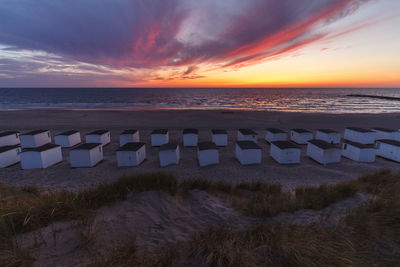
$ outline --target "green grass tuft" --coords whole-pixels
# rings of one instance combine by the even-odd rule
[[[259,192],[269,194],[277,194],[282,193],[282,186],[279,184],[273,184],[260,181],[256,181],[258,182],[244,183],[239,183],[235,188],[239,190],[246,190],[255,192]]]
[[[181,182],[179,186],[180,187],[182,191],[193,190],[201,190],[206,191],[210,193],[223,193],[230,194],[233,192],[234,188],[230,183],[223,182],[221,181],[217,182],[207,179],[189,179]]]
[[[339,201],[350,197],[354,195],[358,190],[357,186],[353,183],[343,183],[335,185],[322,185],[318,187],[305,187],[297,188],[295,192],[295,203],[296,209],[312,209],[319,210],[324,208],[334,203]]]
[[[218,227],[211,227],[192,236],[188,243],[187,247],[188,251],[185,255],[193,261],[201,262],[203,266],[343,266],[363,264],[369,261],[361,248],[340,231],[334,230],[322,229],[315,225],[307,227],[295,226],[265,225],[259,225],[239,232],[224,228]]]
[[[322,185],[318,187],[305,187],[297,188],[295,194],[292,194],[288,192],[283,192],[279,186],[259,183],[255,185],[248,184],[238,186],[256,192],[252,195],[232,196],[232,204],[238,211],[247,216],[264,217],[268,217],[276,215],[281,212],[291,212],[303,209],[311,209],[320,210],[332,204],[350,197],[354,195],[358,190],[356,185],[352,183],[346,183],[334,185]]]
[[[94,259],[92,265],[99,267],[108,267],[131,266],[143,267],[164,266],[172,267],[177,266],[184,266],[179,263],[180,257],[179,250],[174,246],[162,247],[147,253],[139,250],[137,247],[136,240],[124,240],[119,242],[110,249],[108,250],[110,251],[100,262],[99,259]]]
[[[250,252],[246,247],[244,240],[235,232],[228,228],[217,228],[211,227],[203,231],[193,234],[189,241],[187,243],[186,250],[187,257],[196,262],[201,262],[200,266],[256,266]]]

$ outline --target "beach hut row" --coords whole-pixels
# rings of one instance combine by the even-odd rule
[[[20,145],[23,149],[28,148],[36,148],[48,144],[52,142],[51,135],[49,130],[35,130],[21,134],[16,131],[6,131],[0,133],[0,147],[4,146],[15,145]],[[75,130],[71,130],[60,133],[54,136],[54,143],[63,147],[72,147],[82,142],[80,132]],[[86,143],[102,143],[103,145],[107,144],[111,141],[110,136],[110,132],[107,130],[97,130],[92,132],[91,132],[86,135]]]
[[[380,128],[379,132],[358,128],[346,128],[342,148],[338,146],[341,137],[339,133],[331,130],[317,130],[315,135],[316,139],[312,139],[313,133],[303,129],[294,129],[290,131],[291,138],[296,144],[287,140],[287,133],[281,130],[273,128],[267,128],[266,138],[271,144],[270,155],[278,162],[282,164],[292,164],[300,162],[301,149],[298,144],[307,144],[307,155],[322,164],[339,162],[341,155],[359,162],[374,162],[376,155],[396,161],[400,161],[399,141],[393,139],[397,138],[396,133]],[[111,142],[110,132],[106,130],[96,130],[86,135],[86,144],[76,146],[81,143],[80,133],[76,131],[69,131],[61,133],[55,136],[55,144],[51,144],[50,132],[46,130],[37,130],[21,135],[17,132],[6,132],[0,133],[0,137],[6,137],[0,140],[6,145],[0,147],[0,167],[5,167],[17,163],[21,160],[22,169],[45,168],[62,161],[61,147],[75,147],[70,151],[71,167],[93,167],[103,159],[103,146]],[[227,146],[227,132],[223,130],[212,130],[212,142],[198,143],[198,129],[184,129],[183,134],[183,146],[198,147],[199,166],[206,166],[212,164],[217,164],[219,160],[217,146]],[[118,166],[138,166],[146,157],[146,151],[145,144],[139,142],[139,132],[135,130],[126,130],[120,134],[120,147],[117,151]],[[235,147],[235,154],[242,165],[261,163],[261,149],[256,143],[257,134],[249,129],[238,129],[238,140]],[[169,131],[165,129],[153,130],[151,137],[152,146],[160,146],[160,166],[166,166],[179,163],[179,144],[169,144]],[[384,138],[392,138],[378,140],[375,147],[375,139],[378,134]],[[22,146],[19,147],[18,138]]]
[[[306,152],[307,156],[319,163],[323,165],[340,162],[342,155],[353,160],[361,162],[374,162],[376,155],[396,161],[400,163],[400,142],[391,140],[379,140],[376,145],[366,145],[349,141],[344,142],[342,148],[336,144],[332,144],[322,140],[315,139],[308,141]],[[61,146],[49,143],[39,147],[22,149],[17,145],[0,147],[0,167],[6,167],[21,162],[22,169],[32,169],[45,168],[57,164],[63,160]],[[70,164],[72,168],[87,167],[94,167],[103,160],[103,145],[100,143],[85,143],[72,148],[69,152]],[[146,158],[146,144],[139,142],[128,142],[116,150],[118,167],[139,166]],[[300,163],[301,153],[301,147],[291,141],[272,141],[270,147],[270,156],[280,164],[296,164]],[[262,148],[252,141],[237,141],[235,145],[235,155],[238,161],[243,165],[260,164],[262,159]],[[219,153],[217,145],[213,142],[199,142],[197,146],[197,155],[199,166],[202,167],[217,164],[219,163]],[[178,143],[167,143],[159,147],[159,156],[160,166],[163,167],[175,164],[179,164],[180,158],[180,148]]]
[[[74,147],[82,143],[80,132],[73,130],[64,132],[54,136],[54,140],[55,144],[52,143],[50,130],[35,130],[22,134],[15,131],[9,131],[0,133],[0,163],[0,167],[6,167],[21,162],[22,169],[29,169],[46,168],[62,161],[62,152],[61,148]],[[86,135],[86,143],[76,148],[88,150],[89,147],[95,147],[100,150],[98,154],[101,152],[101,156],[94,157],[93,162],[103,159],[102,154],[102,146],[110,143],[110,132],[106,130],[97,130]],[[71,161],[71,166],[81,166],[76,162],[81,162],[79,155],[75,150],[71,150],[69,154],[72,154]],[[93,166],[93,163],[84,163],[83,165],[88,167]]]
[[[336,131],[328,129],[319,129],[314,132],[304,129],[292,129],[288,132],[275,128],[266,128],[265,140],[269,142],[278,141],[284,141],[288,139],[300,145],[306,145],[308,141],[313,139],[322,140],[332,144],[340,144],[341,140],[341,134]],[[52,142],[51,135],[49,130],[35,130],[22,134],[16,131],[6,131],[0,133],[0,146],[19,145],[23,148],[35,148]],[[356,127],[347,127],[344,132],[344,140],[355,142],[362,144],[374,144],[376,140],[389,140],[400,141],[400,131],[382,128],[365,129]],[[54,143],[63,147],[72,147],[82,142],[80,132],[75,130],[70,130],[58,134],[54,136]],[[97,130],[86,134],[85,139],[86,143],[100,143],[106,146],[111,140],[111,136],[109,130]],[[151,142],[152,146],[159,146],[169,143],[169,129],[156,129],[151,134]],[[199,130],[198,129],[188,128],[183,130],[183,145],[186,147],[197,147]],[[218,146],[227,146],[228,142],[228,134],[226,130],[220,129],[211,129],[212,141]],[[119,137],[120,146],[130,142],[140,142],[139,131],[130,129],[121,133]],[[258,134],[251,129],[238,129],[237,134],[237,141],[252,141],[257,143],[258,139]]]
[[[39,147],[46,144],[51,143],[51,136],[49,130],[36,130],[21,134],[15,131],[9,131],[0,133],[0,146],[13,145],[21,145],[22,148],[32,148]],[[54,138],[54,143],[64,148],[76,146],[82,142],[80,132],[75,130],[71,130],[55,135]],[[100,143],[106,146],[111,140],[110,132],[107,130],[97,130],[87,134],[85,137],[86,143]],[[169,129],[156,129],[151,134],[151,142],[152,146],[160,146],[169,143]],[[198,135],[199,131],[197,129],[189,128],[183,130],[183,145],[186,147],[196,147],[198,143]],[[212,141],[218,146],[227,146],[228,142],[228,135],[226,130],[220,129],[211,129]],[[139,142],[139,130],[126,130],[121,133],[119,141],[121,146],[131,142]],[[248,140],[257,142],[257,133],[249,129],[238,129],[238,141],[244,141]]]
[[[347,127],[345,129],[343,138],[346,140],[363,144],[374,144],[378,140],[389,140],[400,141],[400,131],[391,129],[381,128],[365,129],[357,127]],[[313,139],[322,140],[332,144],[340,144],[341,140],[341,136],[340,132],[334,130],[328,129],[319,129],[315,131],[315,136],[313,132],[306,129],[292,129],[289,133],[289,139],[300,145],[304,145],[308,143],[308,141]],[[274,128],[266,128],[266,135],[265,139],[269,142],[276,141],[283,141],[288,139],[288,133],[282,130]]]
[[[21,169],[43,169],[59,163],[63,161],[61,146],[49,143],[38,147],[21,149],[19,145],[0,147],[0,167],[7,167],[21,162]],[[70,164],[72,168],[87,167],[94,167],[103,160],[103,145],[100,143],[85,143],[72,148],[69,152]],[[137,142],[128,142],[116,150],[118,167],[137,166],[141,164],[146,158],[146,147],[145,143]],[[198,144],[198,158],[200,166],[206,166],[219,163],[219,155],[216,144],[212,142],[203,142]],[[180,159],[180,152],[178,144],[169,143],[161,146],[159,152],[160,166],[164,167],[173,164],[178,164]]]

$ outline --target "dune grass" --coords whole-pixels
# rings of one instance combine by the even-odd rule
[[[188,179],[190,180],[185,180],[180,183],[179,186],[182,191],[193,190],[202,190],[211,193],[239,194],[241,190],[245,190],[253,192],[259,192],[273,194],[277,194],[282,193],[282,186],[279,184],[274,184],[266,182],[256,181],[247,183],[243,182],[235,185],[231,183],[220,181],[214,181],[207,179]]]
[[[374,263],[376,253],[371,254],[373,248],[353,238],[351,234],[343,229],[322,228],[318,225],[304,226],[295,226],[272,224],[252,226],[248,229],[239,232],[218,227],[211,227],[193,235],[186,246],[187,250],[181,253],[192,260],[198,262],[205,266],[369,266]]]
[[[306,226],[299,226],[283,224],[264,224],[251,226],[247,229],[237,231],[224,227],[211,226],[193,234],[187,241],[183,241],[173,246],[148,252],[139,252],[134,242],[128,244],[129,250],[125,249],[123,244],[116,250],[111,252],[104,261],[109,266],[124,266],[127,262],[133,266],[305,266],[398,266],[400,262],[400,174],[395,174],[388,171],[382,171],[377,173],[364,176],[354,182],[336,187],[320,187],[313,190],[305,189],[299,190],[298,197],[303,198],[299,203],[303,206],[316,206],[320,207],[333,200],[351,194],[356,187],[360,192],[373,194],[374,198],[363,206],[355,210],[334,227],[327,227],[320,224],[314,224]],[[329,195],[323,197],[321,204],[314,196],[310,199],[304,198],[304,194]]]
[[[234,208],[241,213],[247,216],[264,217],[273,216],[281,212],[291,212],[303,209],[314,209],[319,210],[339,201],[345,199],[354,195],[358,190],[356,182],[343,183],[335,185],[322,185],[318,187],[305,187],[297,188],[294,194],[292,193],[283,191],[281,184],[274,184],[258,181],[247,183],[240,183],[235,185],[225,182],[216,182],[205,179],[194,179],[192,180],[186,180],[179,184],[179,188],[184,191],[189,190],[203,190],[216,195],[220,197],[224,197],[230,199]]]
[[[357,193],[358,189],[354,183],[341,183],[343,184],[331,185],[322,185],[318,187],[305,187],[297,188],[294,194],[277,190],[274,188],[268,188],[254,191],[255,193],[251,196],[237,196],[232,198],[233,207],[235,208],[243,214],[248,216],[263,217],[274,216],[281,212],[291,212],[303,209],[309,209],[320,210],[332,204],[350,197]]]
[[[164,191],[172,195],[195,189],[202,190],[231,198],[234,207],[244,214],[251,216],[271,216],[283,211],[292,211],[305,208],[319,209],[350,196],[357,191],[353,184],[342,184],[330,186],[311,187],[299,188],[294,195],[283,191],[281,185],[262,182],[242,183],[235,185],[224,182],[215,182],[204,179],[185,180],[179,183],[176,177],[163,173],[155,173],[130,176],[123,176],[113,182],[102,183],[95,187],[86,189],[79,192],[60,191],[54,192],[41,192],[34,188],[27,188],[3,187],[1,191],[8,192],[6,197],[2,197],[0,207],[0,223],[1,227],[0,236],[4,235],[9,236],[9,231],[16,233],[21,233],[44,227],[55,221],[77,219],[87,216],[88,212],[114,202],[125,200],[129,193],[156,190]]]
[[[0,223],[8,225],[17,233],[19,233],[33,230],[39,227],[43,227],[54,221],[61,220],[76,219],[86,215],[88,211],[97,209],[107,204],[118,201],[125,200],[129,192],[140,192],[152,190],[158,190],[165,191],[173,195],[177,193],[178,185],[176,178],[167,174],[155,173],[157,174],[149,174],[133,176],[123,176],[114,182],[110,183],[102,183],[93,188],[86,189],[77,193],[68,191],[48,192],[44,192],[24,193],[24,189],[19,190],[15,189],[15,193],[13,197],[9,196],[0,207]],[[0,230],[0,236],[4,232]]]
[[[180,250],[182,249],[172,245],[158,248],[150,252],[144,252],[139,250],[137,246],[136,242],[133,238],[133,240],[120,240],[120,242],[114,245],[109,249],[110,253],[103,258],[97,259],[93,259],[90,266],[103,267],[110,267],[131,266],[144,267],[163,266],[167,267],[182,266],[188,266],[180,262]]]
[[[201,231],[195,233],[186,241],[182,241],[174,246],[147,252],[141,252],[134,243],[122,243],[108,254],[99,266],[216,266],[220,267],[231,266],[336,266],[368,266],[395,265],[395,260],[377,252],[371,243],[367,243],[363,240],[358,239],[349,231],[344,228],[322,228],[318,225],[304,226],[294,226],[272,224],[252,226],[242,231],[235,231],[229,228],[211,226]]]
[[[194,234],[188,239],[172,246],[146,252],[140,251],[134,242],[121,243],[112,250],[98,266],[217,266],[221,267],[230,266],[362,266],[397,266],[400,261],[399,248],[395,251],[381,251],[369,233],[361,238],[348,227],[344,225],[333,228],[324,228],[317,224],[306,226],[299,226],[272,224],[255,225],[241,231],[235,231],[229,228],[211,226]]]
[[[357,254],[351,254],[336,262],[328,262],[333,265],[347,265],[345,261],[358,264],[357,258],[368,259],[360,254],[365,248],[359,248],[355,240],[364,242],[363,236],[367,235],[368,245],[382,247],[383,253],[390,254],[392,259],[398,259],[393,253],[400,244],[395,238],[400,241],[400,174],[394,174],[387,170],[362,177],[354,181],[341,184],[299,188],[293,193],[283,191],[281,186],[262,182],[232,184],[224,182],[215,182],[203,179],[188,180],[180,182],[174,176],[163,173],[124,176],[113,182],[106,183],[78,192],[61,191],[57,192],[41,192],[33,187],[14,187],[0,186],[0,266],[9,261],[16,266],[31,262],[32,259],[28,251],[23,250],[15,241],[16,234],[42,228],[55,221],[83,219],[102,206],[126,199],[129,193],[153,190],[160,190],[172,195],[180,194],[193,189],[202,190],[231,200],[234,208],[245,215],[263,217],[272,216],[284,211],[289,212],[302,209],[321,209],[360,192],[375,195],[375,199],[356,211],[346,219],[346,227],[342,228],[344,240],[336,240],[334,234],[318,228],[312,229],[278,227],[273,229],[261,228],[271,236],[274,232],[279,240],[289,242],[290,236],[295,236],[304,243],[296,242],[299,246],[287,251],[281,249],[288,248],[289,244],[259,244],[259,246],[277,247],[277,250],[267,252],[282,258],[282,262],[291,264],[306,263],[310,256],[305,259],[293,260],[292,257],[305,257],[306,253],[299,244],[315,244],[315,254],[321,240],[335,248],[332,253],[327,246],[325,254],[338,253],[346,255],[342,250],[356,250]],[[207,264],[221,266],[235,262],[244,264],[258,262],[253,250],[257,251],[257,247],[251,248],[256,236],[242,233],[238,236],[235,232],[225,229],[208,229],[206,233],[200,232],[192,237],[193,241],[189,251],[184,252],[192,258],[201,257]],[[171,262],[176,260],[178,252],[170,249],[166,253],[164,249],[156,256],[151,256],[147,261],[153,263],[155,259],[161,262]],[[218,240],[226,240],[226,245],[219,247]],[[288,253],[291,262],[279,253]],[[271,265],[284,266],[269,259]],[[139,255],[138,260],[144,260],[145,255]],[[251,237],[248,241],[242,235]],[[230,249],[237,254],[230,255]],[[241,258],[235,258],[240,251]],[[286,235],[286,231],[294,231]],[[247,259],[247,253],[252,256]],[[308,240],[308,235],[313,239]],[[262,231],[258,235],[263,236]],[[326,261],[324,257],[321,262]]]
[[[77,193],[68,191],[50,192],[41,192],[37,189],[25,187],[20,188],[1,186],[0,193],[0,266],[13,262],[18,266],[18,262],[29,262],[30,257],[27,252],[21,249],[15,238],[16,234],[32,231],[46,226],[53,222],[63,220],[86,220],[93,210],[114,202],[125,200],[129,192],[141,192],[151,190],[158,190],[165,191],[173,195],[177,193],[178,187],[177,179],[171,175],[159,173],[151,174],[131,176],[123,176],[114,182],[110,183],[103,183],[93,188],[86,189]]]
[[[306,208],[320,208],[335,200],[352,194],[356,191],[374,195],[373,199],[366,204],[350,213],[346,218],[335,227],[323,227],[318,224],[307,226],[300,226],[272,224],[253,226],[246,230],[238,232],[218,227],[212,227],[193,235],[186,246],[190,253],[183,251],[181,253],[205,265],[212,266],[223,266],[234,265],[237,260],[237,255],[244,255],[239,260],[241,266],[398,266],[400,262],[400,173],[393,173],[388,170],[384,170],[373,174],[363,176],[352,182],[330,186],[323,186],[316,188],[304,188],[296,190],[297,205]]]
[[[383,171],[378,173],[364,176],[359,179],[360,184],[364,191],[375,195],[374,199],[352,213],[347,217],[346,222],[353,230],[356,235],[362,238],[367,236],[370,240],[381,253],[389,255],[394,267],[400,265],[400,178],[400,174],[393,174],[388,171]]]

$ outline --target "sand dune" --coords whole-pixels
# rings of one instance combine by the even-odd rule
[[[193,190],[183,195],[173,196],[163,192],[155,191],[149,191],[132,195],[125,201],[101,208],[95,213],[93,221],[83,226],[74,221],[53,223],[37,232],[24,234],[19,238],[25,246],[33,246],[35,238],[40,240],[40,248],[35,249],[33,254],[36,259],[34,266],[50,265],[55,266],[72,266],[89,264],[97,255],[102,256],[107,255],[107,248],[112,246],[121,241],[135,239],[139,249],[143,251],[151,251],[160,247],[175,244],[180,241],[185,241],[192,234],[208,226],[226,226],[235,230],[243,230],[255,223],[283,223],[303,225],[307,225],[325,220],[325,223],[336,223],[353,209],[357,208],[368,200],[368,196],[358,194],[348,199],[341,201],[319,211],[311,210],[302,210],[292,213],[283,213],[270,218],[263,218],[246,217],[239,214],[225,201],[204,191]],[[82,235],[87,237],[82,239]]]

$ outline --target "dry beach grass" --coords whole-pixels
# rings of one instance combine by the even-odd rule
[[[159,190],[176,199],[185,199],[188,193],[200,191],[210,194],[230,204],[248,223],[239,229],[225,224],[222,220],[218,225],[204,225],[199,229],[191,231],[186,238],[172,244],[160,244],[153,249],[141,249],[140,241],[133,238],[114,238],[111,248],[104,244],[102,258],[86,256],[85,263],[104,266],[184,266],[188,264],[203,266],[247,266],[270,265],[274,266],[361,265],[394,265],[400,261],[399,247],[400,233],[400,175],[386,170],[359,178],[353,181],[340,184],[298,188],[295,192],[283,191],[280,185],[259,182],[234,184],[204,180],[191,180],[179,182],[175,176],[159,173],[143,175],[125,176],[115,181],[78,192],[59,191],[55,192],[42,192],[33,188],[0,187],[1,200],[0,209],[1,240],[0,253],[0,265],[12,266],[31,265],[41,255],[33,248],[25,246],[17,236],[24,235],[35,236],[40,241],[40,230],[59,221],[75,221],[74,226],[80,228],[79,237],[86,246],[80,249],[99,248],[91,243],[97,238],[96,233],[92,231],[94,217],[103,206],[115,205],[133,195]],[[367,194],[372,197],[360,207],[352,211],[335,225],[320,223],[301,225],[292,225],[290,221],[274,222],[266,220],[283,212],[301,211],[305,209],[320,210],[351,197],[357,194]],[[38,247],[46,245],[36,240]],[[195,208],[202,209],[201,203]]]

